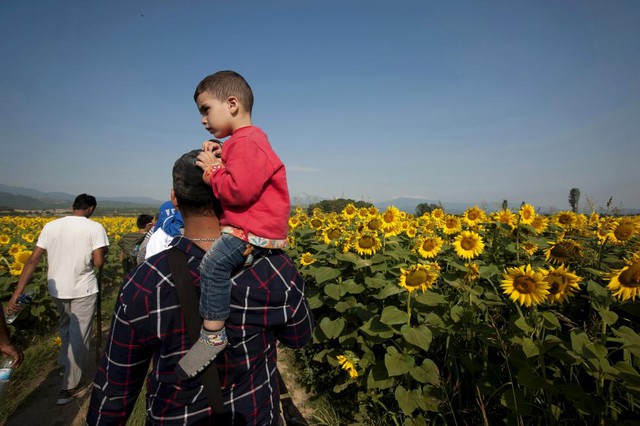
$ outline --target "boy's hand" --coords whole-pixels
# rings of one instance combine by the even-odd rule
[[[218,158],[222,157],[221,156],[222,150],[222,145],[219,141],[213,140],[207,140],[202,143],[202,150],[207,152],[211,152]]]
[[[203,170],[203,181],[209,185],[211,185],[211,181],[210,179],[213,172],[221,167],[224,167],[224,165],[220,159],[213,152],[207,151],[202,151],[198,156],[196,160],[195,164]]]

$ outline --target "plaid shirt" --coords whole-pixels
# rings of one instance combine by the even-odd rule
[[[191,346],[177,293],[169,270],[167,250],[148,259],[126,278],[116,303],[108,340],[97,371],[87,419],[89,425],[125,424],[133,408],[146,376],[147,392],[147,423],[155,425],[188,425],[208,423],[211,413],[200,379],[181,381],[174,371],[177,363]],[[279,394],[276,376],[276,340],[289,347],[298,348],[310,341],[313,321],[304,292],[304,284],[290,258],[284,254],[258,258],[252,267],[234,277],[231,294],[231,310],[226,326],[229,344],[216,359],[223,394],[225,414],[229,415],[233,424],[267,425],[278,424]],[[199,286],[198,268],[205,252],[184,237],[176,237],[171,244],[187,255],[191,273]],[[151,359],[153,363],[152,370],[148,370]]]

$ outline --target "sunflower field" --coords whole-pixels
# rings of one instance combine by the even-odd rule
[[[346,424],[414,425],[547,424],[635,424],[640,408],[640,336],[638,332],[640,285],[640,217],[617,217],[560,212],[552,215],[537,214],[532,205],[523,204],[519,211],[506,210],[489,214],[474,205],[461,215],[451,215],[439,208],[418,218],[391,207],[382,212],[374,208],[345,207],[341,214],[298,210],[290,219],[290,250],[307,282],[307,293],[317,322],[313,344],[295,354],[303,383],[317,394],[326,396]]]
[[[438,208],[417,218],[390,206],[386,210],[348,205],[339,213],[308,212],[298,208],[290,217],[290,254],[305,278],[307,293],[316,321],[313,344],[293,352],[300,381],[314,394],[328,398],[343,424],[382,425],[470,424],[633,424],[640,411],[640,305],[640,217],[587,215],[565,211],[550,215],[537,214],[533,206],[525,204],[517,211],[505,210],[489,214],[475,206],[456,216]],[[1,217],[0,222],[0,301],[6,303],[45,223],[53,218]],[[37,298],[11,327],[21,342],[28,342],[29,337],[55,326],[56,311],[46,291],[46,262],[42,261],[26,291],[33,291]],[[93,218],[106,227],[111,246],[102,282],[118,286],[122,273],[117,242],[122,234],[135,231],[135,218],[126,217]]]

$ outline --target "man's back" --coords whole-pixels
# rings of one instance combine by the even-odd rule
[[[149,259],[134,272],[124,284],[115,308],[110,338],[96,377],[88,419],[89,424],[106,424],[123,421],[122,413],[130,413],[146,373],[150,359],[154,359],[154,369],[149,376],[148,391],[150,410],[148,419],[151,424],[194,424],[209,418],[208,404],[199,379],[180,381],[175,373],[177,362],[191,346],[176,291],[169,273],[167,251]],[[301,347],[311,339],[312,319],[304,293],[304,285],[290,259],[285,254],[259,258],[253,267],[234,277],[231,300],[231,314],[226,325],[230,344],[216,360],[225,401],[225,411],[235,424],[277,424],[278,395],[276,377],[276,339],[291,347]],[[190,270],[197,286],[199,279],[197,268],[205,252],[185,238],[177,238],[173,244],[188,257]]]
[[[97,283],[92,264],[92,251],[98,248],[108,246],[108,240],[104,228],[100,224],[82,216],[69,216],[47,223],[44,227],[36,244],[47,251],[48,265],[48,286],[51,296],[64,299],[82,297],[98,292]]]

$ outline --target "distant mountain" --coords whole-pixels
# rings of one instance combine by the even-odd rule
[[[7,210],[19,209],[22,210],[46,210],[66,208],[70,206],[77,195],[74,195],[62,192],[44,192],[37,190],[28,188],[16,187],[0,184],[0,209]],[[122,209],[142,207],[149,208],[157,208],[164,202],[146,197],[102,197],[96,195],[99,208]]]

